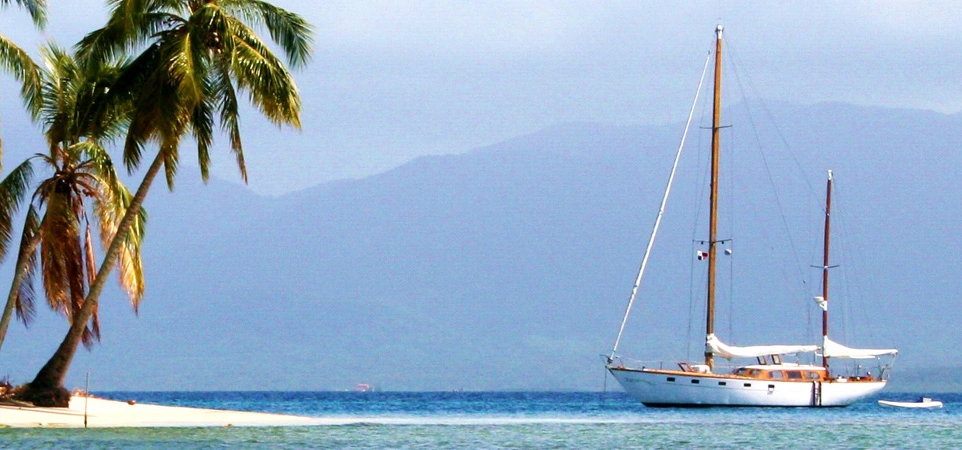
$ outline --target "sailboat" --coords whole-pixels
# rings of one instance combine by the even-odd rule
[[[720,24],[715,30],[716,38],[714,56],[714,94],[711,148],[711,173],[708,250],[697,254],[699,258],[708,260],[706,332],[704,360],[696,363],[680,362],[677,369],[653,368],[629,365],[617,352],[630,311],[635,300],[665,208],[685,138],[683,137],[641,266],[629,299],[623,321],[611,353],[605,359],[605,367],[629,395],[648,406],[662,407],[681,406],[762,406],[785,407],[836,407],[847,406],[873,395],[883,389],[887,382],[883,357],[894,359],[897,349],[862,349],[850,348],[829,339],[828,327],[829,271],[832,267],[829,260],[832,172],[828,171],[824,227],[822,278],[822,295],[815,299],[822,311],[822,344],[736,346],[725,344],[714,333],[714,323],[716,262],[719,246],[726,241],[717,238],[719,151],[719,133],[721,129],[721,66],[723,28]],[[875,359],[880,365],[875,376],[859,365],[855,372],[837,374],[830,369],[830,362],[837,359]],[[715,364],[715,356],[731,360],[755,359],[730,371],[719,371]],[[812,354],[812,364],[789,363],[785,355]],[[820,358],[820,366],[814,363]]]

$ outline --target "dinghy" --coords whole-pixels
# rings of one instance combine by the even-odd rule
[[[881,406],[907,408],[916,408],[931,409],[942,408],[944,404],[940,401],[930,399],[932,398],[923,397],[918,402],[904,402],[883,400],[879,400],[878,403]]]

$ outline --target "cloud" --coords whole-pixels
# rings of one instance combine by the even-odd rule
[[[249,148],[270,148],[283,139],[283,159],[273,152],[249,153],[253,186],[260,191],[275,193],[343,177],[360,177],[391,168],[422,154],[456,153],[563,122],[643,123],[654,124],[684,120],[716,24],[724,23],[730,48],[729,61],[737,60],[757,91],[752,96],[795,102],[841,101],[858,104],[927,109],[950,113],[962,110],[962,86],[957,81],[962,65],[956,56],[962,37],[962,8],[943,2],[717,1],[656,2],[652,1],[471,1],[277,0],[273,3],[302,15],[316,28],[315,53],[312,63],[295,74],[305,102],[304,132],[278,132],[251,113],[244,116],[245,142]],[[101,24],[107,10],[100,0],[52,2],[48,34],[66,46]],[[15,41],[28,48],[47,39],[31,28],[24,12],[12,7],[0,12],[0,31],[18,33]],[[224,162],[224,177],[236,178],[232,163]]]
[[[582,29],[587,16],[578,14],[582,7],[556,2],[514,2],[510,1],[488,2],[404,1],[381,2],[355,1],[325,3],[316,13],[320,41],[337,46],[373,48],[377,49],[421,53],[495,53],[523,54],[546,49],[557,49],[574,30]]]
[[[878,34],[890,34],[898,38],[912,40],[918,39],[935,40],[941,40],[947,38],[958,40],[962,35],[962,10],[954,2],[922,2],[900,1],[879,2],[863,0],[849,3],[851,14],[857,18],[861,18],[866,22],[865,26],[872,27]],[[840,6],[846,5],[840,2]]]

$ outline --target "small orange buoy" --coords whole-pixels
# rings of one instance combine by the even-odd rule
[[[131,399],[126,402],[130,405],[135,405],[136,403],[136,401]]]

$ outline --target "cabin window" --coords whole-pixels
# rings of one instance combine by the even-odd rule
[[[770,372],[769,373],[769,378],[774,379],[782,379],[783,375],[781,371],[772,371]]]
[[[802,378],[802,373],[799,371],[787,371],[786,374],[788,379],[795,380],[801,380]]]
[[[739,368],[732,374],[740,376],[746,376],[748,371],[748,369],[744,368]]]
[[[818,373],[813,371],[806,371],[804,376],[808,379],[813,380],[818,380],[820,377]]]
[[[675,382],[675,377],[667,377],[667,381],[670,382]]]
[[[742,386],[746,387],[750,387],[753,385],[750,383],[744,383],[744,385]]]
[[[721,386],[726,386],[727,384],[727,382],[721,381],[723,382],[718,382],[718,385]]]
[[[771,355],[771,359],[774,365],[775,364],[782,364],[782,360],[780,355]]]
[[[700,382],[700,380],[696,379],[692,379],[691,382],[693,384],[699,384]]]

